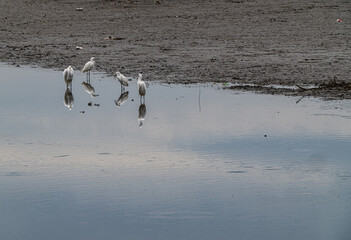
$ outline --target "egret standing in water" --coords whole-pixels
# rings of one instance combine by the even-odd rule
[[[141,101],[143,97],[144,99],[144,103],[145,103],[146,87],[146,85],[144,81],[142,81],[142,75],[143,74],[139,73],[139,77],[137,81],[138,90],[140,97],[140,101]]]
[[[87,80],[90,81],[90,72],[91,70],[95,65],[94,57],[92,57],[84,66],[82,70],[83,74],[85,72],[87,72]]]
[[[118,79],[121,84],[121,93],[122,91],[123,89],[124,91],[124,86],[129,86],[127,77],[126,77],[118,71],[116,73],[116,78]]]
[[[73,69],[71,66],[68,66],[63,72],[64,79],[66,83],[67,85],[67,83],[72,81],[73,79],[74,70]]]

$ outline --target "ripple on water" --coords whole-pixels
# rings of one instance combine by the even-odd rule
[[[23,172],[7,172],[3,174],[3,176],[8,177],[14,177],[23,176],[26,174]]]
[[[71,156],[67,154],[62,154],[64,155],[59,155],[53,157],[55,158],[63,158]]]
[[[236,174],[245,173],[248,171],[235,170],[233,171],[227,171],[227,173]]]
[[[161,212],[156,212],[150,213],[150,218],[167,219],[179,220],[194,219],[203,219],[212,217],[213,214],[209,212],[193,211],[159,211]]]

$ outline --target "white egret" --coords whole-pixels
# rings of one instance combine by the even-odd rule
[[[87,72],[87,79],[88,77],[88,73],[89,75],[89,81],[90,79],[90,72],[91,70],[95,65],[94,57],[91,57],[90,61],[89,61],[86,63],[81,71],[84,73],[85,72]]]
[[[141,100],[143,97],[145,102],[146,89],[146,85],[144,81],[142,81],[142,75],[143,74],[139,73],[139,77],[137,81],[138,90],[140,97]]]
[[[121,84],[121,93],[123,88],[124,90],[124,86],[129,86],[127,77],[126,77],[118,71],[116,73],[116,77],[119,81]]]
[[[64,79],[67,85],[69,85],[67,84],[73,80],[74,69],[73,71],[73,68],[71,66],[68,66],[63,72]]]

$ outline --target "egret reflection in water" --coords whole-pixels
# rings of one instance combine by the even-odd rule
[[[94,98],[95,97],[100,95],[95,94],[95,90],[93,86],[90,83],[90,81],[86,82],[82,82],[82,85],[85,90],[90,96]]]
[[[70,88],[67,88],[64,95],[64,105],[70,110],[71,110],[74,104],[74,101],[73,94]]]
[[[129,93],[128,91],[122,93],[121,94],[117,100],[114,100],[114,101],[117,106],[121,106],[127,101]]]
[[[145,120],[146,112],[146,105],[144,104],[140,104],[138,114],[138,119],[139,127],[142,127],[143,125],[143,121]]]
[[[71,72],[69,68],[72,66],[69,66],[64,72],[64,80],[66,84],[66,90],[64,96],[64,105],[70,110],[71,110],[74,104],[74,100],[72,90],[73,71],[73,68]]]

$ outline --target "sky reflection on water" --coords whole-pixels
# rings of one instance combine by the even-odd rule
[[[140,116],[140,107],[135,78],[127,89],[128,97],[117,103],[121,95],[120,85],[116,79],[97,74],[91,74],[91,83],[97,96],[91,96],[82,85],[85,75],[76,71],[70,90],[75,100],[71,111],[63,104],[67,88],[61,73],[42,69],[18,68],[0,65],[1,76],[0,155],[0,239],[226,239],[347,239],[350,235],[351,203],[351,165],[350,161],[351,113],[350,101],[335,101],[327,102],[306,98],[296,104],[297,98],[248,94],[198,86],[188,87],[150,84],[146,91],[145,116]],[[144,73],[144,81],[152,77]]]

